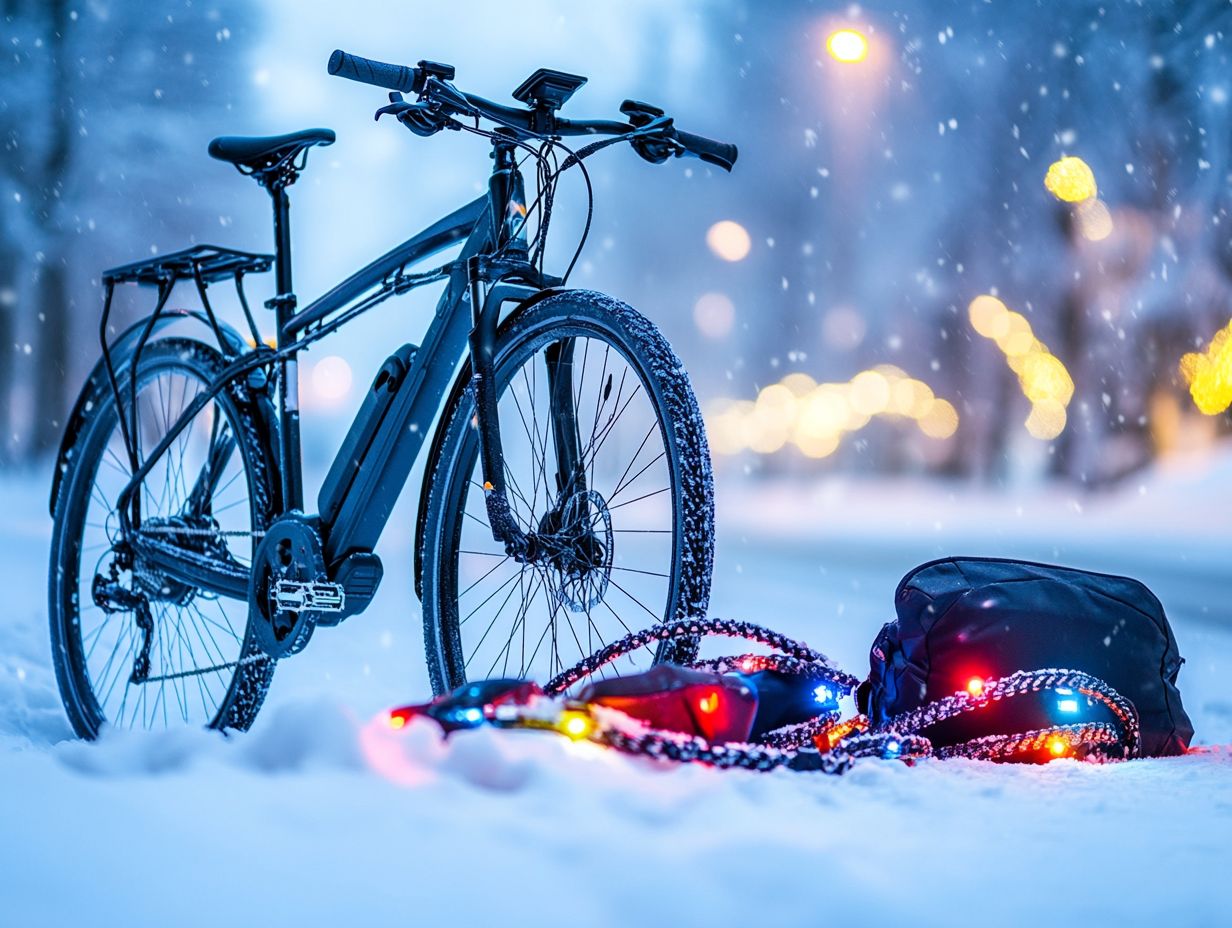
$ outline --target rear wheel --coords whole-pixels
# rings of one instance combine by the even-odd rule
[[[489,529],[478,449],[474,399],[469,388],[456,395],[442,418],[445,431],[435,460],[424,526],[422,595],[427,656],[434,689],[440,693],[470,680],[501,676],[529,677],[541,682],[609,643],[650,624],[704,613],[708,603],[713,546],[713,507],[710,459],[700,416],[685,370],[655,327],[633,309],[598,293],[571,292],[549,297],[505,323],[497,339],[495,374],[508,501],[522,530],[553,541],[526,564],[508,555]],[[565,388],[575,414],[579,468],[562,467],[549,372],[555,364],[557,397]],[[647,668],[657,656],[652,648],[641,648],[604,671],[612,674]]]
[[[246,729],[264,699],[275,665],[257,647],[248,623],[248,603],[214,596],[161,573],[137,558],[120,538],[116,499],[132,475],[110,387],[104,385],[86,402],[86,416],[72,450],[56,504],[50,568],[50,618],[53,659],[66,712],[78,735],[93,739],[104,725],[128,728],[161,728],[185,724]],[[248,568],[273,503],[272,473],[247,397],[234,384],[204,405],[149,473],[140,490],[140,531],[163,543],[171,543]],[[220,355],[206,345],[182,338],[151,342],[143,351],[137,375],[137,442],[144,451],[152,450],[198,394],[204,392],[225,365]],[[128,372],[120,370],[121,387],[127,390]]]

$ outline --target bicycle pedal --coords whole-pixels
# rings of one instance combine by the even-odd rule
[[[318,612],[342,612],[345,607],[346,596],[344,588],[339,584],[326,581],[303,582],[288,580],[278,580],[271,589],[271,598],[274,608],[278,611],[301,612],[305,611]]]

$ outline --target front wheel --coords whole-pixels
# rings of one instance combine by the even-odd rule
[[[422,543],[422,599],[427,659],[434,690],[441,693],[473,679],[516,676],[544,681],[603,646],[647,625],[706,613],[713,555],[713,498],[710,459],[699,409],[683,366],[652,323],[628,306],[595,292],[573,291],[548,297],[504,323],[497,339],[494,368],[508,501],[523,531],[552,541],[525,563],[509,556],[488,527],[473,390],[456,391],[442,418],[443,434],[431,475]],[[643,647],[604,671],[615,673],[647,668],[656,652]]]

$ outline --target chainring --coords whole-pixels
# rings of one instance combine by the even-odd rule
[[[249,592],[249,601],[257,643],[268,656],[276,660],[296,654],[306,646],[315,628],[320,613],[309,610],[295,611],[278,609],[274,603],[272,592],[277,582],[285,580],[307,583],[323,578],[325,573],[320,535],[314,526],[301,515],[284,515],[270,525],[255,554]]]

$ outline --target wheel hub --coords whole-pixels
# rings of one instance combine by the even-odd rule
[[[538,532],[533,536],[536,560],[546,565],[556,576],[556,595],[558,600],[573,612],[583,612],[602,602],[610,580],[613,555],[613,534],[611,517],[605,499],[597,491],[587,490],[576,493],[541,519]]]
[[[212,558],[226,560],[230,555],[217,523],[212,517],[206,515],[151,518],[142,523],[140,532],[156,536],[160,542],[173,545],[181,549]],[[141,557],[136,555],[133,573],[136,588],[149,599],[184,606],[189,604],[199,592],[198,588],[168,575]]]

